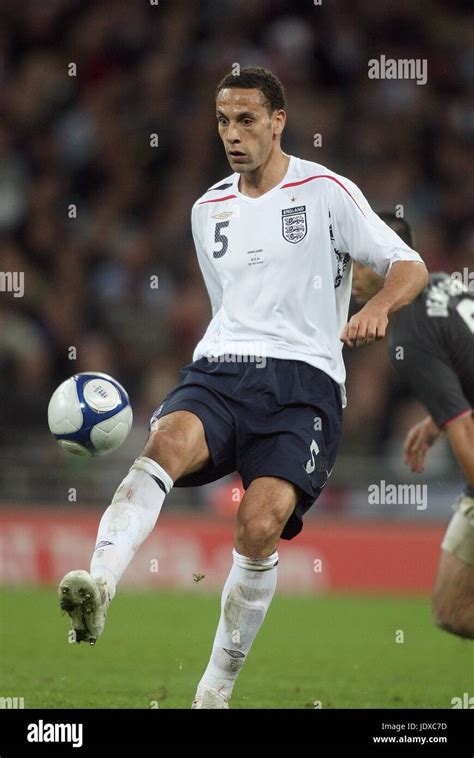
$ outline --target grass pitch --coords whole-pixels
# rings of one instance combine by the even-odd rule
[[[473,643],[444,633],[433,626],[428,599],[338,596],[287,597],[276,595],[235,688],[231,708],[314,708],[317,700],[323,708],[451,708],[451,699],[471,691],[474,676]],[[25,708],[189,708],[198,682],[207,663],[219,615],[219,596],[194,592],[119,592],[110,608],[105,632],[95,647],[68,644],[69,618],[60,616],[55,589],[45,590],[23,590],[3,589],[0,593],[0,696],[24,697]]]

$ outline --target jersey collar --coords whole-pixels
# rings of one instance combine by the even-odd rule
[[[277,192],[288,179],[293,168],[294,160],[294,156],[289,155],[289,161],[286,172],[280,183],[276,185],[265,193],[258,197],[250,197],[240,192],[238,186],[240,174],[234,173],[233,185],[234,184],[233,190],[239,199],[257,204],[267,198],[273,193]]]

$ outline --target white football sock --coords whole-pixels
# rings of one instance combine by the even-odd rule
[[[116,586],[140,546],[153,530],[166,496],[173,486],[173,481],[163,468],[152,459],[143,456],[136,459],[128,474],[118,487],[111,504],[102,516],[99,526],[95,550],[92,557],[90,571],[93,578],[102,578],[106,581],[111,600],[115,594]]]
[[[267,558],[256,560],[242,556],[234,548],[233,553],[234,563],[224,586],[221,602],[221,614],[208,666],[198,686],[198,692],[205,687],[216,688],[230,699],[236,679],[267,612],[276,589],[278,555],[276,551]]]

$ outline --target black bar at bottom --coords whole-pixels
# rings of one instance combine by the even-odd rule
[[[220,755],[238,752],[246,756],[277,754],[323,756],[336,754],[355,755],[394,755],[453,756],[461,758],[474,758],[474,714],[469,710],[357,710],[229,710],[223,714],[195,714],[190,710],[77,710],[26,710],[0,710],[0,757],[38,755],[104,755],[108,752],[121,755],[154,756],[201,753]]]

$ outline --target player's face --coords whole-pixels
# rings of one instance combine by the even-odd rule
[[[232,170],[239,173],[249,172],[256,169],[267,161],[283,129],[285,122],[285,111],[279,110],[270,114],[263,102],[263,97],[261,91],[257,89],[224,88],[219,92],[216,102],[216,114],[218,121],[218,129]]]
[[[361,265],[354,261],[353,266],[352,289],[352,294],[355,300],[359,304],[364,304],[374,296],[382,287],[385,280],[370,268]]]

